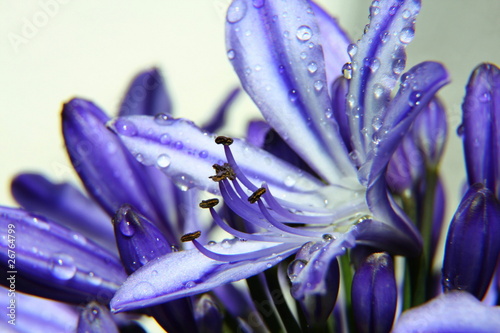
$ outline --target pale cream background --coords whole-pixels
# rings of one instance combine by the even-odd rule
[[[77,181],[66,156],[60,131],[60,104],[75,95],[91,99],[111,114],[115,112],[122,95],[132,77],[141,69],[157,65],[163,70],[178,114],[200,121],[206,120],[228,90],[238,82],[226,58],[224,42],[224,10],[230,0],[142,1],[51,0],[37,1],[0,0],[0,203],[13,204],[9,192],[10,177],[22,170],[45,172],[55,181],[70,180]],[[500,62],[499,25],[500,0],[424,0],[422,12],[418,19],[416,38],[408,49],[409,57],[408,66],[424,60],[441,60],[450,70],[454,82],[442,91],[450,116],[450,139],[443,168],[450,191],[451,206],[456,206],[459,186],[463,179],[463,164],[460,143],[454,132],[460,120],[460,107],[465,83],[472,69],[481,61]],[[353,39],[359,38],[367,18],[369,0],[327,0],[321,1],[341,22]],[[257,115],[256,110],[247,97],[240,99],[231,120],[234,124],[229,135],[241,133],[246,114]],[[22,44],[16,45],[12,41],[14,35],[26,37],[26,27],[29,23],[38,26]],[[46,4],[58,3],[57,8]]]

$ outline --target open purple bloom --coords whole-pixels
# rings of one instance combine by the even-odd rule
[[[202,202],[202,207],[210,209],[215,222],[236,239],[205,245],[190,236],[196,249],[168,254],[147,264],[132,274],[116,294],[111,304],[114,310],[119,311],[155,304],[209,290],[223,284],[251,276],[278,263],[288,256],[307,247],[307,258],[291,279],[293,296],[299,300],[314,295],[325,295],[328,268],[333,260],[358,242],[400,254],[418,254],[421,248],[420,237],[414,226],[389,194],[385,179],[385,171],[390,158],[418,114],[449,79],[442,65],[431,62],[421,63],[403,74],[406,60],[405,47],[414,38],[414,23],[421,4],[416,0],[374,1],[370,10],[371,20],[362,38],[355,44],[350,44],[337,23],[311,1],[299,0],[284,2],[235,0],[229,7],[226,19],[227,53],[246,91],[258,106],[267,122],[286,144],[312,171],[307,171],[249,143],[262,142],[262,137],[240,140],[217,137],[223,148],[212,143],[216,136],[198,128],[188,120],[165,117],[130,116],[115,119],[107,124],[134,155],[139,156],[143,164],[157,167],[183,187],[196,187],[222,196],[227,207],[246,221],[245,230],[237,229],[223,221],[215,210],[215,199]],[[343,67],[345,79],[329,92],[329,88]],[[343,66],[348,59],[338,52],[347,48],[351,61]],[[250,133],[262,133],[262,128],[254,127]],[[392,94],[401,76],[399,90]]]

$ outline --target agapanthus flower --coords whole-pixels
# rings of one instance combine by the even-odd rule
[[[182,119],[129,116],[115,119],[107,124],[134,155],[139,155],[145,165],[157,165],[161,158],[169,161],[161,170],[183,186],[199,188],[221,196],[228,207],[245,221],[244,228],[238,229],[222,219],[214,206],[218,200],[209,198],[200,205],[209,209],[216,223],[235,238],[205,245],[191,237],[196,249],[168,254],[145,265],[129,277],[113,298],[111,305],[115,311],[133,309],[207,291],[220,285],[252,276],[297,253],[296,259],[289,267],[292,295],[302,304],[326,295],[331,263],[348,248],[361,244],[400,254],[417,255],[421,250],[421,240],[418,231],[389,193],[384,174],[390,158],[418,114],[449,79],[441,63],[424,62],[404,72],[406,60],[405,49],[414,37],[415,19],[420,9],[420,0],[374,1],[370,8],[370,22],[360,40],[352,45],[335,20],[311,1],[232,1],[226,16],[227,53],[244,88],[259,108],[267,122],[286,144],[284,149],[297,155],[308,171],[249,143],[260,139],[242,140],[215,136]]]
[[[62,116],[64,137],[70,158],[92,200],[69,183],[55,184],[38,174],[20,174],[12,182],[12,194],[24,209],[0,207],[0,222],[3,229],[13,231],[2,236],[2,267],[8,269],[10,263],[16,268],[15,285],[17,290],[71,304],[87,306],[80,314],[78,329],[85,330],[99,329],[109,331],[115,324],[109,315],[108,303],[126,276],[151,260],[181,248],[179,237],[193,228],[208,230],[202,223],[197,210],[185,209],[198,201],[198,191],[182,191],[158,170],[142,166],[104,125],[110,118],[93,103],[82,99],[73,99],[64,105]],[[140,73],[132,83],[120,107],[119,115],[146,114],[163,116],[171,113],[171,104],[159,72],[154,69]],[[173,331],[195,329],[194,309],[189,298],[145,310],[166,328]],[[217,124],[222,124],[221,119],[238,91],[233,91],[216,114]],[[8,249],[15,251],[15,260],[10,262]],[[9,288],[9,280],[1,281]]]

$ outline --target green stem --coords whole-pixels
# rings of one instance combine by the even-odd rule
[[[279,318],[275,310],[274,305],[272,300],[270,300],[269,294],[264,282],[265,278],[261,273],[246,279],[252,299],[253,300],[257,310],[270,331],[273,332],[284,332]]]
[[[345,306],[348,328],[348,332],[355,332],[354,318],[353,314],[351,294],[353,276],[353,272],[348,253],[339,257],[339,260],[344,290],[345,296]]]

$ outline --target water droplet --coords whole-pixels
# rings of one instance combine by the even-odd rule
[[[124,119],[118,119],[115,124],[116,129],[118,133],[127,136],[133,136],[137,135],[137,127],[131,121]]]
[[[157,270],[153,270],[151,273],[152,276],[157,276],[158,275],[158,271]]]
[[[413,39],[415,34],[414,30],[410,27],[408,27],[403,29],[402,29],[399,35],[399,38],[401,42],[406,44],[410,43]]]
[[[287,176],[284,181],[285,186],[290,187],[294,186],[296,184],[296,180],[295,178],[291,176]]]
[[[306,52],[301,52],[300,54],[300,58],[303,60],[307,58],[307,56]]]
[[[491,93],[489,92],[485,92],[479,96],[479,101],[482,103],[487,103],[491,101]]]
[[[196,282],[192,281],[189,281],[185,283],[185,288],[192,288],[196,286]]]
[[[333,235],[329,234],[323,234],[322,237],[324,241],[330,241],[335,239]]]
[[[226,249],[230,248],[231,247],[231,243],[230,240],[226,239],[225,239],[221,242],[221,246]]]
[[[227,56],[229,60],[233,60],[235,58],[236,54],[236,52],[232,49],[231,49],[227,51]]]
[[[210,241],[206,244],[209,246],[213,246],[217,243],[214,241]]]
[[[162,168],[166,168],[171,164],[171,160],[169,156],[166,154],[162,154],[160,155],[159,155],[156,162],[157,162],[158,167]]]
[[[140,163],[142,163],[144,160],[144,156],[142,154],[138,153],[135,155],[135,159]]]
[[[208,152],[204,150],[203,150],[201,151],[200,151],[198,155],[199,155],[200,158],[204,159],[208,157]]]
[[[297,29],[296,36],[298,40],[303,41],[307,41],[311,39],[312,35],[312,31],[310,27],[306,25],[302,25]]]
[[[254,7],[256,8],[260,8],[264,5],[265,1],[266,0],[253,0],[252,2]]]
[[[298,99],[298,94],[296,90],[295,89],[291,89],[293,90],[290,90],[288,95],[289,99],[292,103],[295,103]]]
[[[371,58],[369,62],[369,66],[372,72],[373,72],[377,71],[380,66],[380,60],[377,58]]]
[[[50,270],[53,276],[61,280],[68,280],[74,277],[77,271],[76,266],[72,257],[66,254],[62,253],[56,253],[50,260]]]
[[[150,283],[145,281],[139,283],[135,286],[133,291],[133,295],[132,295],[135,300],[140,300],[144,299],[149,298],[155,294],[155,290],[154,286]]]
[[[379,117],[374,117],[372,121],[372,126],[375,131],[377,131],[382,127],[383,123],[382,119]]]
[[[356,44],[349,44],[347,48],[347,51],[351,58],[351,59],[356,55],[358,48]]]
[[[375,16],[379,14],[380,12],[380,7],[373,5],[372,5],[370,9],[370,14],[373,16]]]
[[[315,63],[317,62],[310,62],[307,66],[308,71],[312,74],[316,72],[318,68],[317,64]]]
[[[245,2],[238,0],[234,1],[233,1],[228,9],[226,18],[229,23],[235,23],[239,21],[245,16],[247,8],[247,6]]]
[[[416,106],[420,104],[420,100],[422,96],[422,93],[419,91],[414,91],[410,94],[409,99],[409,105],[412,106]]]
[[[261,70],[262,68],[262,66],[258,64],[254,66],[255,71],[257,71],[257,72]]]
[[[315,81],[313,85],[315,90],[319,92],[320,91],[323,89],[324,85],[323,81],[322,80],[319,80]]]
[[[368,33],[370,29],[370,25],[368,24],[366,24],[364,28],[364,34],[367,34]]]
[[[97,286],[101,285],[102,281],[102,278],[99,276],[95,275],[95,273],[91,272],[89,272],[86,278],[87,281],[91,284]]]
[[[154,120],[156,124],[161,125],[168,125],[169,123],[170,118],[167,114],[163,113],[159,113],[154,116]]]
[[[174,148],[178,150],[179,150],[183,149],[183,145],[182,141],[176,141],[174,144]]]
[[[399,75],[402,73],[406,65],[406,62],[404,58],[397,58],[399,59],[395,59],[392,64],[392,70],[394,74]]]
[[[457,129],[457,135],[461,137],[463,136],[465,129],[463,124],[460,124]]]
[[[179,246],[175,245],[171,245],[170,248],[172,252],[178,252],[179,250]]]
[[[165,133],[160,136],[159,140],[161,144],[166,145],[170,144],[171,140],[171,138],[169,134],[167,133]]]
[[[349,61],[348,63],[344,64],[342,68],[342,73],[345,79],[352,79],[352,75],[353,71],[352,65]]]
[[[329,119],[333,117],[333,112],[331,108],[328,108],[325,112],[325,116],[328,120]]]
[[[267,268],[271,268],[272,266],[272,264],[271,263],[267,263],[266,266]]]
[[[410,11],[408,10],[404,10],[402,14],[403,19],[408,19],[411,15]]]
[[[135,228],[129,221],[125,220],[124,220],[120,222],[119,227],[120,231],[124,236],[128,237],[132,237],[135,233]]]
[[[378,145],[380,142],[380,138],[378,132],[374,132],[376,133],[373,133],[372,138],[372,143],[376,145]]]
[[[293,282],[304,268],[307,264],[307,261],[302,259],[296,259],[290,263],[287,269],[287,274],[291,282],[292,281]]]
[[[375,84],[373,88],[373,93],[375,98],[378,99],[383,96],[384,92],[384,87],[380,84]]]

